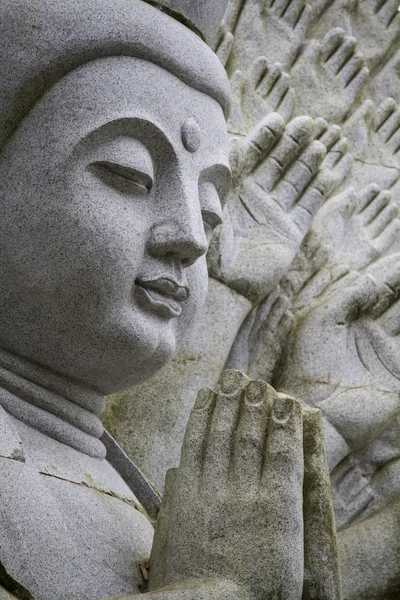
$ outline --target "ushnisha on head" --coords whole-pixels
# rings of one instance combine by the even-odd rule
[[[217,57],[193,31],[154,7],[139,0],[64,0],[4,0],[0,6],[0,193],[2,217],[0,221],[0,347],[108,394],[150,377],[176,353],[205,297],[207,286],[205,255],[211,230],[222,218],[221,204],[229,186],[228,149],[224,115],[229,109],[229,84]]]

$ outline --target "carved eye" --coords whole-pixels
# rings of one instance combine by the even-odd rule
[[[99,161],[97,162],[91,163],[90,168],[106,183],[124,193],[137,193],[146,194],[150,192],[153,186],[153,181],[150,175],[130,167],[107,161]]]

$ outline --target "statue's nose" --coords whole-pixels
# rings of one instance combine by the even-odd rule
[[[208,246],[202,222],[198,223],[183,223],[180,221],[171,220],[162,224],[153,226],[151,230],[148,248],[151,255],[160,258],[166,258],[170,257],[179,260],[185,268],[190,266],[200,257],[206,253]]]

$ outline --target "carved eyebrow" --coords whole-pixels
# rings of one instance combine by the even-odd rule
[[[153,178],[147,174],[132,167],[109,161],[97,161],[90,164],[90,166],[96,168],[104,169],[113,174],[123,178],[132,182],[146,190],[148,192],[150,192],[153,186]]]

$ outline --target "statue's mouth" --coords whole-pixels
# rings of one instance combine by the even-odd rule
[[[137,291],[140,298],[148,303],[162,316],[169,318],[174,318],[178,317],[182,314],[183,308],[182,304],[189,298],[190,292],[189,287],[181,285],[172,279],[164,277],[149,280],[141,278],[137,278],[135,282]]]

